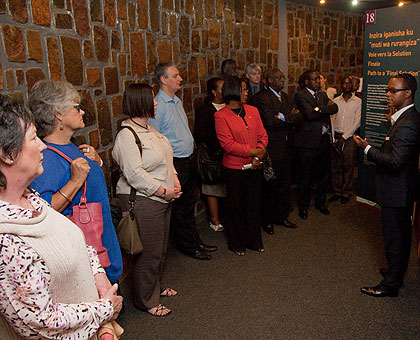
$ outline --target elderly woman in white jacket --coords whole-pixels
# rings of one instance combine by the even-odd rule
[[[36,131],[31,114],[23,105],[12,103],[7,99],[0,95],[0,339],[44,338],[51,339],[77,338],[84,339],[97,339],[97,332],[101,325],[117,317],[122,305],[122,297],[116,295],[117,285],[111,286],[93,248],[86,245],[82,231],[68,219],[53,209],[33,191],[28,189],[28,185],[43,172],[42,153],[46,147],[36,135]]]

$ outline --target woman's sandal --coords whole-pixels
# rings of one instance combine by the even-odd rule
[[[178,294],[174,289],[167,287],[169,288],[165,288],[160,294],[161,297],[170,297],[174,296]]]
[[[158,306],[147,310],[148,313],[153,316],[160,317],[164,317],[170,314],[172,311],[168,308],[160,304]]]
[[[245,252],[243,251],[234,251],[235,254],[239,256],[244,256],[245,254]]]

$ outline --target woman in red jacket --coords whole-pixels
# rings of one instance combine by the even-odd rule
[[[239,256],[245,255],[246,248],[260,252],[264,251],[261,234],[260,211],[260,195],[261,169],[260,161],[264,156],[265,152],[261,141],[267,146],[268,138],[260,118],[259,112],[255,107],[245,104],[247,99],[246,83],[237,77],[228,77],[223,86],[222,93],[226,106],[214,114],[217,137],[223,149],[224,153],[222,164],[227,193],[227,212],[225,229],[229,249]]]

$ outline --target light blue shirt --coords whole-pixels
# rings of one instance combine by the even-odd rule
[[[179,158],[185,158],[192,155],[194,148],[194,140],[188,125],[188,120],[181,101],[176,95],[173,99],[162,90],[161,89],[155,97],[157,104],[157,110],[155,119],[149,119],[148,124],[152,125],[155,129],[168,138],[173,150],[173,156]]]
[[[269,88],[276,96],[279,100],[281,103],[281,90],[280,93],[277,93],[273,88],[269,87]],[[277,118],[285,122],[286,120],[284,114],[280,112],[278,112],[278,117],[280,118]]]

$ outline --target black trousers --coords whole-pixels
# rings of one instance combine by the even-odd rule
[[[268,181],[262,180],[261,210],[262,214],[261,219],[263,227],[264,226],[282,221],[288,218],[290,210],[292,197],[291,192],[291,180],[292,164],[291,157],[287,157],[284,159],[277,160],[272,158],[272,165],[276,175],[276,179]]]
[[[197,231],[196,222],[194,212],[195,207],[194,194],[194,182],[195,174],[192,162],[190,158],[174,158],[173,161],[181,186],[182,195],[177,199],[173,203],[171,219],[171,235],[178,249],[184,252],[191,252],[197,250],[201,242],[200,238]]]
[[[382,212],[381,216],[382,222],[382,229],[385,251],[388,267],[384,280],[380,284],[381,288],[386,289],[397,289],[402,286],[404,277],[407,270],[410,256],[411,244],[411,237],[412,233],[411,228],[411,216],[413,208],[413,204],[410,204],[405,207],[382,207]]]
[[[331,164],[330,160],[331,154],[331,149],[330,138],[328,134],[324,134],[321,138],[320,144],[317,149],[299,148],[299,165],[301,172],[300,186],[298,194],[298,200],[299,208],[308,208],[311,200],[311,183],[313,178],[315,182],[315,205],[324,205],[326,198],[326,191],[329,179],[331,168]]]
[[[223,168],[223,175],[226,186],[226,211],[225,234],[227,239],[229,251],[244,251],[246,248],[256,250],[263,248],[261,232],[260,211],[260,187],[262,174],[260,170],[240,170]]]

